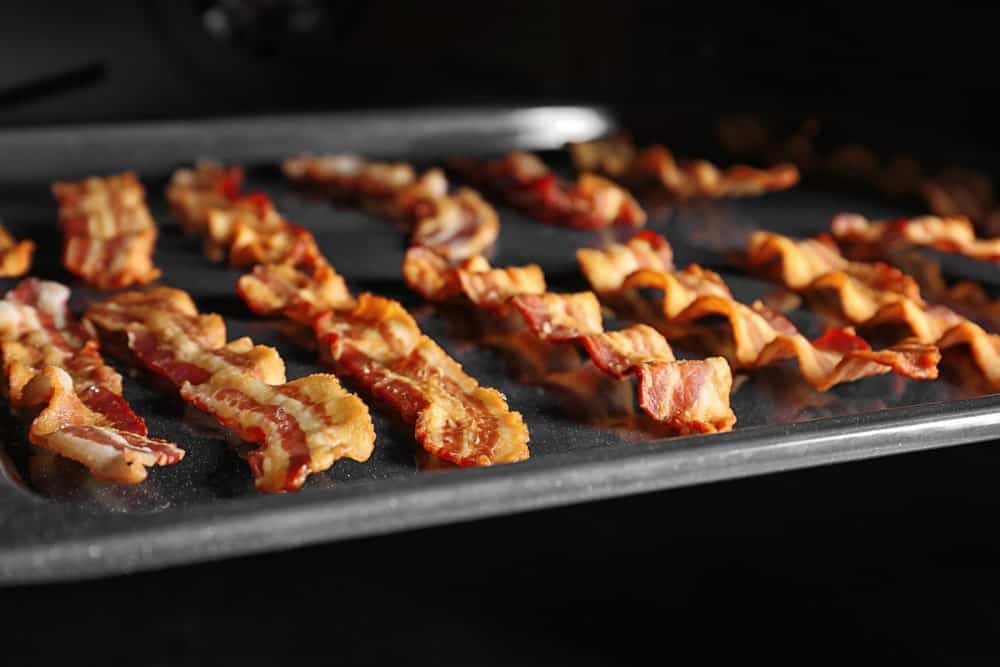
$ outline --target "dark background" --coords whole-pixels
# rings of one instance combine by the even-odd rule
[[[607,664],[665,662],[683,650],[710,657],[786,656],[800,663],[889,660],[917,664],[995,664],[1000,589],[996,524],[1000,450],[988,444],[786,474],[103,581],[0,591],[4,653],[15,664],[32,664],[68,651],[77,663],[173,664],[215,662],[215,655],[232,654],[249,664],[284,664],[304,650],[341,664]],[[658,2],[162,2],[13,2],[0,6],[0,125],[116,121],[303,110],[460,104],[588,102],[611,106],[641,133],[684,141],[716,112],[745,111],[773,113],[791,122],[813,112],[830,119],[844,136],[889,145],[942,141],[989,156],[997,147],[994,107],[997,11],[977,7],[897,10],[840,3],[812,3],[789,9]]]

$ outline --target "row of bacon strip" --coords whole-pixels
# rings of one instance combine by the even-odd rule
[[[906,340],[889,349],[875,351],[851,329],[834,328],[815,341],[806,340],[788,319],[758,303],[748,306],[735,300],[719,275],[695,265],[679,271],[673,269],[671,249],[665,238],[644,231],[625,244],[615,244],[603,250],[583,249],[578,254],[581,267],[595,291],[610,306],[637,305],[634,291],[639,288],[657,288],[663,292],[661,312],[651,319],[669,333],[677,331],[676,325],[720,316],[728,322],[728,333],[722,339],[710,338],[713,353],[722,353],[735,369],[749,369],[773,364],[795,357],[805,380],[818,389],[825,390],[837,384],[892,371],[915,379],[935,379],[940,353],[934,345],[914,340]],[[570,146],[578,168],[598,170],[636,183],[653,180],[676,197],[755,195],[793,185],[799,176],[793,166],[760,171],[738,165],[723,172],[705,162],[688,163],[681,168],[663,147],[654,146],[637,154],[627,139],[617,138]],[[512,164],[510,156],[496,163],[488,163],[479,171],[500,181],[495,190],[503,191],[512,181],[499,165]],[[474,300],[469,288],[469,269],[459,266],[456,280],[437,280],[443,293],[460,287]],[[417,275],[432,273],[425,269]],[[507,269],[508,274],[519,269]]]
[[[310,328],[336,368],[350,376],[374,396],[386,402],[400,418],[415,425],[415,436],[429,454],[458,465],[485,465],[519,461],[528,457],[528,432],[520,414],[510,410],[502,394],[493,389],[481,387],[442,348],[421,332],[415,321],[399,303],[367,293],[354,298],[345,288],[344,282],[318,250],[312,235],[285,220],[264,195],[241,193],[239,171],[203,163],[193,170],[179,170],[168,188],[168,200],[188,231],[227,251],[231,264],[253,266],[253,270],[240,278],[237,291],[255,313],[281,317]]]
[[[415,233],[403,264],[403,276],[410,287],[432,302],[461,300],[502,320],[507,320],[516,315],[535,339],[547,343],[581,344],[596,367],[613,378],[638,377],[639,404],[650,417],[678,433],[723,431],[731,428],[736,419],[728,403],[733,379],[728,364],[722,358],[678,362],[665,338],[650,326],[636,325],[620,331],[604,332],[600,303],[592,292],[565,294],[548,292],[541,268],[535,265],[494,269],[482,255],[476,254],[456,263],[447,247],[424,244]],[[290,178],[363,203],[371,210],[392,212],[400,218],[412,220],[417,229],[436,217],[448,200],[447,185],[432,193],[425,190],[416,198],[407,180],[380,179],[378,189],[370,186],[372,179],[352,181],[358,190],[350,193],[350,184],[337,173],[325,178],[331,164],[351,164],[371,174],[387,174],[406,166],[369,163],[355,157],[333,156],[318,158],[303,156],[286,161],[285,172]],[[434,169],[418,179],[411,167],[409,182],[418,182],[440,172]],[[496,220],[496,213],[492,212],[482,220]],[[469,235],[477,235],[474,226]]]
[[[736,369],[762,368],[794,357],[804,379],[816,389],[826,390],[838,384],[893,371],[909,378],[930,379],[937,377],[937,362],[940,355],[935,347],[910,340],[884,350],[874,350],[850,329],[831,329],[818,339],[811,341],[805,338],[788,319],[759,302],[747,305],[737,301],[719,275],[694,264],[679,271],[654,250],[666,243],[665,239],[646,231],[623,244],[614,244],[603,249],[580,249],[577,254],[581,269],[592,286],[610,307],[626,315],[639,316],[668,325],[687,324],[713,317],[722,317],[728,324],[723,340],[701,336],[725,356]],[[662,293],[659,311],[650,315],[635,290],[653,287]],[[685,330],[673,328],[683,334]]]

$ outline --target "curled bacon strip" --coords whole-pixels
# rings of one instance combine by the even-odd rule
[[[34,241],[28,240],[16,241],[4,226],[0,224],[0,278],[21,277],[30,269],[35,247]]]
[[[586,349],[596,368],[615,378],[639,376],[639,405],[654,419],[665,424],[677,433],[729,431],[736,420],[728,402],[732,381],[728,364],[721,358],[693,361],[676,361],[669,345],[662,335],[647,325],[636,325],[619,331],[605,332],[599,303],[593,292],[559,294],[547,292],[543,274],[538,266],[491,268],[484,258],[476,258],[453,268],[430,252],[418,247],[409,250],[404,261],[404,275],[411,287],[430,300],[443,301],[462,296],[477,307],[491,311],[500,311],[509,307],[517,311],[537,341],[578,343]]]
[[[415,435],[427,452],[458,465],[483,465],[514,462],[528,458],[528,433],[520,414],[510,410],[503,396],[493,389],[483,388],[430,339],[423,335],[399,303],[365,294],[356,302],[341,278],[320,253],[310,233],[301,231],[309,240],[309,252],[280,256],[257,255],[253,271],[239,278],[238,292],[251,309],[260,314],[281,316],[314,329],[316,336],[340,367],[377,396],[393,406],[403,419],[416,424]],[[421,212],[431,216],[450,216],[453,210],[464,216],[482,200],[462,192],[442,202],[446,187],[441,172],[430,171],[419,180],[407,165],[369,165],[357,159],[328,159],[302,158],[285,163],[286,173],[326,185],[337,196],[357,196],[370,205],[414,216]],[[233,209],[194,206],[199,197],[185,195],[184,184],[198,180],[189,174],[174,179],[173,198],[190,203],[190,210],[204,211],[208,233],[234,256],[235,236],[223,233],[225,219],[219,212]],[[440,258],[461,254],[466,237],[447,238],[430,233],[432,226],[418,227],[443,244],[434,248]],[[227,182],[227,201],[246,201],[237,188],[230,187],[232,170],[210,169],[218,182]],[[216,207],[221,203],[215,195],[223,186],[208,186],[210,168],[202,167],[201,183]],[[264,243],[293,226],[288,223],[259,227]],[[493,242],[498,221],[490,208],[493,224]],[[198,230],[197,220],[187,226]]]
[[[478,161],[466,158],[455,158],[449,161],[449,167],[457,173],[496,192],[508,205],[519,209],[540,220],[579,229],[598,229],[616,225],[639,227],[646,222],[646,213],[626,189],[593,173],[582,173],[574,184],[561,179],[536,156],[530,153],[512,152],[497,161]]]
[[[438,169],[432,169],[419,176],[412,166],[404,163],[387,164],[367,162],[356,156],[327,156],[315,157],[306,155],[287,159],[282,167],[286,175],[292,181],[320,189],[335,198],[358,202],[369,211],[411,226],[411,244],[429,248],[454,263],[481,253],[496,241],[499,231],[499,220],[495,210],[473,190],[463,188],[450,195],[444,174]]]
[[[99,289],[113,289],[151,282],[161,274],[153,265],[152,256],[157,236],[157,231],[145,202],[145,191],[134,173],[130,172],[101,178],[94,177],[78,182],[55,182],[51,189],[59,204],[59,217],[64,233],[63,263],[66,269]]]
[[[833,240],[826,236],[810,239],[792,239],[775,233],[760,231],[751,236],[749,262],[754,270],[776,279],[787,287],[794,290],[803,289],[822,277],[827,282],[857,283],[868,287],[875,291],[898,294],[918,303],[922,304],[919,286],[914,279],[901,271],[885,263],[850,262],[843,257]]]
[[[874,222],[855,214],[840,214],[833,219],[831,227],[832,234],[837,241],[849,245],[852,255],[860,259],[873,259],[882,257],[894,247],[903,246],[922,246],[959,254],[973,259],[1000,263],[1000,238],[981,239],[977,237],[971,221],[964,217],[946,217],[926,216]]]
[[[842,268],[827,271],[810,269],[811,249],[816,242],[797,240],[765,232],[757,232],[751,238],[748,255],[750,266],[762,273],[780,280],[787,288],[802,292],[824,292],[831,295],[843,318],[858,326],[902,325],[922,344],[936,344],[941,350],[960,345],[968,346],[976,365],[992,386],[1000,386],[1000,336],[988,333],[977,324],[943,306],[926,304],[920,297],[919,290],[914,294],[888,287],[876,280],[863,280],[865,267],[873,276],[881,270],[878,265],[849,263],[839,255]],[[894,286],[898,281],[889,281]]]
[[[634,240],[628,244],[618,244],[603,250],[581,249],[577,255],[583,272],[592,285],[600,286],[602,297],[637,288],[655,288],[662,291],[662,316],[669,322],[687,323],[715,316],[725,318],[728,323],[731,339],[724,355],[735,367],[758,368],[791,358],[797,359],[802,377],[821,392],[841,383],[893,371],[907,377],[929,379],[937,376],[938,350],[932,345],[920,345],[913,341],[885,350],[874,351],[850,329],[832,329],[819,339],[810,342],[786,319],[758,302],[748,306],[735,300],[719,275],[695,265],[677,271],[664,266],[633,269],[648,260],[649,241],[645,239]]]
[[[146,478],[148,466],[175,464],[183,458],[184,452],[172,443],[147,437],[146,425],[122,396],[122,377],[103,362],[96,343],[70,315],[67,305],[70,290],[61,284],[28,279],[9,292],[0,303],[0,357],[3,363],[3,391],[14,409],[34,414],[28,433],[31,443],[84,464],[98,480],[120,483],[137,483]]]
[[[124,342],[132,359],[149,371],[162,376],[178,387],[182,398],[213,416],[219,423],[244,439],[261,445],[247,457],[258,489],[267,492],[293,491],[299,489],[309,474],[324,471],[341,457],[365,462],[373,451],[374,430],[367,408],[360,399],[344,390],[333,375],[315,374],[287,383],[282,360],[273,348],[257,346],[245,338],[225,343],[225,325],[217,315],[200,315],[187,293],[169,288],[156,288],[141,292],[129,292],[111,297],[88,308],[86,317],[105,338]]]
[[[569,145],[569,151],[577,169],[586,172],[596,171],[635,186],[656,186],[677,199],[758,196],[772,191],[788,189],[799,182],[799,171],[793,164],[780,164],[763,170],[745,165],[736,165],[723,170],[705,160],[677,161],[669,150],[659,144],[637,151],[627,137],[619,135],[612,137]]]

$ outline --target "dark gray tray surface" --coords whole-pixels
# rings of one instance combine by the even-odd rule
[[[301,493],[284,496],[258,496],[247,468],[217,430],[179,401],[155,392],[142,377],[126,380],[126,394],[155,435],[173,438],[185,447],[188,456],[176,467],[152,470],[148,481],[136,487],[101,486],[73,471],[40,489],[12,479],[0,479],[0,581],[19,582],[96,576],[422,526],[781,470],[988,439],[998,434],[1000,396],[966,399],[962,389],[946,382],[916,383],[885,376],[843,386],[824,396],[798,387],[789,400],[795,376],[786,369],[757,374],[732,396],[739,421],[734,433],[665,440],[643,430],[585,422],[566,413],[554,391],[517,382],[500,356],[456,336],[453,322],[406,291],[399,274],[406,236],[385,220],[294,193],[271,166],[250,170],[250,187],[270,191],[283,213],[314,231],[324,251],[356,291],[368,290],[401,299],[415,313],[422,327],[486,385],[501,389],[531,428],[532,460],[495,469],[419,472],[415,466],[412,430],[371,403],[379,440],[369,463],[339,462],[327,473],[312,476]],[[755,225],[795,232],[814,231],[839,209],[855,209],[873,215],[904,212],[864,198],[802,189],[757,200],[686,206],[657,212],[650,226],[672,238],[680,263],[697,260],[725,269],[723,249]],[[167,216],[162,194],[167,168],[153,168],[145,173],[151,207],[163,230],[155,259],[164,270],[164,283],[191,291],[202,309],[225,315],[231,338],[244,335],[280,348],[291,378],[320,370],[313,353],[294,345],[275,324],[252,317],[233,291],[238,272],[204,259],[195,240],[185,239]],[[573,258],[576,247],[601,242],[602,234],[555,229],[501,208],[502,230],[495,258],[497,264],[540,262],[554,290],[584,289]],[[13,232],[39,240],[38,275],[67,281],[59,266],[55,207],[47,191],[48,177],[34,183],[0,185],[0,216]],[[16,427],[8,426],[8,477],[26,477],[27,450]],[[762,295],[770,286],[727,269],[725,277],[743,299]],[[78,309],[97,294],[79,287],[74,298]],[[805,329],[817,326],[807,311],[793,314]],[[410,154],[402,143],[397,158],[428,158],[428,153]],[[58,166],[57,153],[35,159]],[[573,117],[604,118],[578,109]],[[230,153],[220,144],[215,155],[229,159]],[[552,147],[538,132],[538,148]],[[446,142],[447,152],[462,148]]]

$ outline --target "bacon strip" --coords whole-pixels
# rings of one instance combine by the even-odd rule
[[[210,162],[201,162],[193,169],[179,169],[173,175],[167,189],[167,197],[173,212],[188,234],[204,237],[206,254],[212,259],[221,259],[227,255],[233,266],[254,268],[238,280],[237,290],[254,311],[262,315],[282,314],[305,326],[310,326],[317,315],[332,308],[350,308],[354,303],[344,280],[323,257],[312,234],[284,218],[265,193],[242,193],[243,171],[235,167],[226,167]]]
[[[126,292],[90,306],[85,317],[106,339],[124,341],[130,357],[148,371],[162,376],[178,387],[182,398],[213,416],[219,423],[243,439],[261,444],[247,456],[258,490],[268,493],[298,490],[310,473],[323,472],[340,458],[367,461],[374,447],[374,430],[366,405],[357,397],[344,390],[333,375],[317,374],[286,382],[283,362],[275,349],[254,345],[247,337],[225,343],[225,325],[217,315],[200,315],[187,293],[170,288],[155,288],[140,292]]]
[[[874,222],[855,214],[840,214],[833,219],[831,229],[834,238],[850,247],[852,255],[860,259],[874,259],[883,257],[895,246],[922,246],[959,254],[973,259],[1000,263],[1000,238],[981,239],[977,237],[971,222],[967,217],[946,217],[926,216]]]
[[[174,172],[166,190],[166,197],[175,218],[179,220],[187,234],[195,236],[204,236],[204,230],[209,226],[208,215],[212,209],[227,210],[240,195],[243,179],[243,171],[235,166],[227,168],[211,161],[201,161],[193,169],[183,168]]]
[[[512,152],[500,159],[491,161],[479,161],[467,158],[454,158],[448,162],[449,168],[463,177],[492,190],[509,205],[526,212],[537,219],[559,225],[580,229],[600,229],[615,225],[637,227],[645,224],[646,214],[636,200],[623,188],[595,174],[583,172],[574,183],[562,180],[535,155],[522,152]]]
[[[30,240],[17,241],[4,226],[0,224],[0,278],[20,277],[29,271],[36,245]]]
[[[599,172],[634,186],[656,186],[676,199],[759,196],[768,192],[787,189],[799,182],[799,171],[793,164],[780,164],[763,170],[745,165],[736,165],[723,170],[705,160],[677,161],[669,150],[661,145],[650,146],[638,152],[627,137],[619,135],[593,141],[569,144],[568,148],[576,168],[584,172]]]
[[[885,263],[850,262],[842,256],[834,241],[830,237],[823,235],[814,239],[793,239],[767,231],[758,231],[751,236],[749,261],[753,269],[759,273],[764,273],[793,290],[803,289],[822,277],[828,281],[837,280],[865,285],[875,291],[895,293],[922,304],[919,286],[914,279],[901,271]]]
[[[937,345],[941,350],[960,345],[968,346],[977,367],[993,387],[1000,386],[1000,336],[986,332],[983,328],[946,307],[924,303],[917,290],[915,294],[887,287],[877,281],[860,279],[859,268],[867,268],[870,274],[878,274],[879,266],[848,262],[838,255],[842,268],[824,271],[810,267],[811,249],[815,242],[797,240],[765,232],[757,232],[751,238],[748,256],[750,266],[757,271],[781,281],[788,288],[802,292],[822,292],[830,295],[845,320],[858,326],[903,325],[920,343]]]
[[[152,256],[157,236],[157,231],[145,202],[145,191],[134,173],[129,172],[102,178],[93,177],[79,182],[55,182],[51,189],[59,204],[59,220],[64,232],[63,264],[67,270],[99,289],[113,289],[151,282],[161,274],[153,265]]]
[[[886,350],[874,351],[850,329],[832,329],[819,339],[809,342],[787,319],[758,302],[748,306],[735,300],[720,276],[697,265],[692,265],[682,270],[672,270],[665,265],[636,269],[632,268],[649,262],[649,239],[644,238],[602,249],[580,249],[577,258],[587,279],[606,298],[637,288],[655,288],[662,291],[662,315],[667,322],[688,323],[715,316],[727,319],[731,338],[723,351],[725,356],[735,367],[751,369],[771,365],[790,358],[796,359],[803,378],[816,389],[824,391],[838,384],[892,371],[915,379],[931,379],[937,377],[938,350],[932,345],[919,345],[914,340]]]
[[[319,189],[338,199],[357,202],[371,212],[407,224],[411,230],[411,244],[429,248],[452,262],[457,262],[482,252],[496,241],[499,231],[499,220],[495,210],[473,190],[462,188],[449,196],[447,180],[440,169],[432,169],[419,176],[412,166],[404,163],[387,164],[367,162],[356,156],[327,156],[315,157],[306,155],[287,159],[282,170],[291,181]]]
[[[416,425],[415,435],[427,452],[458,465],[485,465],[514,462],[528,458],[528,432],[520,414],[510,410],[503,396],[493,389],[483,388],[437,345],[421,333],[400,303],[365,294],[355,301],[307,231],[294,228],[305,240],[301,245],[308,252],[252,256],[257,266],[238,280],[238,293],[254,312],[265,315],[278,315],[314,329],[315,335],[339,367],[393,407],[403,419]],[[369,165],[353,158],[290,160],[284,167],[292,175],[312,174],[312,184],[324,183],[332,194],[355,197],[394,216],[428,215],[436,221],[460,213],[464,222],[486,219],[487,233],[492,215],[492,242],[499,223],[491,209],[469,190],[441,201],[447,186],[440,172],[428,172],[419,180],[407,165]],[[193,217],[186,226],[197,234],[199,229],[234,256],[239,237],[228,233],[228,213],[247,200],[240,192],[234,171],[208,166],[174,176],[171,197],[178,202],[177,212]],[[451,236],[419,223],[414,235],[427,234],[437,258],[453,258],[480,244],[486,236]],[[265,245],[293,226],[263,222],[255,228]],[[269,209],[258,201],[258,216],[274,218]],[[185,186],[198,183],[199,192],[185,192]],[[485,219],[475,211],[479,204],[487,209]],[[409,341],[400,348],[399,336]],[[204,225],[194,217],[203,216]]]
[[[463,466],[488,465],[521,461],[528,458],[528,432],[520,414],[509,410],[503,395],[493,389],[483,388],[435,343],[420,332],[417,324],[398,302],[363,293],[353,311],[345,312],[330,311],[319,317],[315,326],[316,335],[334,360],[378,397],[393,406],[405,421],[415,423],[417,439],[423,443],[425,450],[441,459]]]
[[[535,338],[540,341],[579,344],[587,351],[595,366],[606,374],[619,379],[632,375],[639,376],[639,404],[652,418],[665,424],[677,433],[730,431],[736,419],[728,403],[732,380],[728,364],[721,357],[698,361],[676,361],[668,343],[657,331],[645,325],[636,325],[619,331],[605,332],[599,303],[593,292],[559,294],[547,292],[543,274],[538,266],[491,268],[484,258],[476,258],[454,268],[425,249],[414,247],[409,250],[404,261],[404,275],[411,287],[430,300],[445,301],[462,296],[477,307],[496,313],[510,307],[518,312]]]
[[[146,425],[122,396],[122,377],[103,362],[96,343],[70,315],[68,308],[69,289],[57,283],[28,279],[9,292],[0,303],[0,355],[3,365],[3,392],[15,410],[35,415],[27,432],[32,443],[83,464],[98,480],[119,483],[138,483],[146,478],[148,466],[175,464],[183,458],[184,452],[172,443],[147,437]]]

